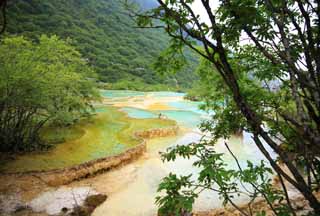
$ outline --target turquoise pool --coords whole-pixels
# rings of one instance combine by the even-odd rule
[[[101,93],[103,97],[113,98],[124,97],[141,96],[143,96],[147,93],[143,92],[136,91],[122,90],[101,90]]]
[[[123,107],[125,108],[121,108],[120,110],[125,112],[127,113],[129,117],[134,118],[157,118],[158,116],[156,112],[153,112],[146,110],[136,108],[128,107]]]

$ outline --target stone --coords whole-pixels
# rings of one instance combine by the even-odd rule
[[[107,195],[101,194],[96,194],[94,195],[88,196],[85,200],[85,205],[89,207],[93,207],[95,208],[101,204],[105,201],[106,201],[107,197]]]

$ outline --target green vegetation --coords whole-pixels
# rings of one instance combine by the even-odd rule
[[[50,145],[58,144],[60,143],[67,142],[78,139],[79,138],[84,135],[85,131],[81,128],[77,127],[73,124],[74,125],[66,126],[62,126],[56,127],[58,126],[53,126],[47,125],[49,126],[44,126],[39,132],[40,138],[46,143]]]
[[[141,140],[133,135],[135,131],[175,125],[174,121],[157,119],[131,119],[114,108],[110,108],[88,120],[81,117],[91,115],[92,101],[100,98],[95,86],[95,75],[89,65],[97,72],[103,88],[140,90],[183,89],[195,85],[187,97],[206,102],[203,108],[214,112],[211,119],[203,122],[200,128],[204,134],[211,134],[210,138],[205,137],[197,143],[172,147],[162,154],[163,161],[174,161],[177,157],[194,158],[193,165],[200,171],[196,177],[191,175],[180,176],[170,173],[159,186],[156,202],[159,206],[159,215],[191,215],[195,199],[204,189],[217,192],[225,205],[230,204],[244,216],[267,215],[263,210],[250,208],[252,203],[261,198],[265,201],[272,215],[282,216],[295,215],[299,207],[292,205],[286,182],[310,205],[305,210],[311,214],[320,215],[320,201],[314,192],[320,190],[320,25],[320,1],[231,0],[219,2],[214,11],[210,0],[157,0],[157,7],[147,11],[141,10],[135,15],[137,24],[145,29],[134,28],[134,23],[120,1],[104,0],[72,0],[68,1],[32,0],[25,1],[13,0],[8,2],[8,24],[6,37],[0,43],[0,152],[30,151],[43,148],[45,141],[49,143],[65,142],[48,152],[22,156],[4,166],[4,170],[24,171],[29,170],[44,170],[69,166],[108,155],[112,155],[138,144]],[[225,146],[238,168],[229,169],[220,153],[215,152],[215,143],[221,138],[226,139],[240,128],[251,135],[255,145],[265,157],[265,162],[249,161],[241,165],[226,140]],[[242,194],[248,197],[247,209],[240,208],[233,200]],[[197,62],[190,49],[202,58],[198,71],[200,81],[193,71]],[[201,14],[191,4],[196,2],[203,6]],[[277,175],[280,185],[272,184],[271,175]],[[63,42],[56,36],[38,36],[43,35],[57,35],[69,42]],[[144,4],[144,9],[150,9],[151,4]],[[14,33],[25,37],[11,37]],[[154,28],[160,24],[165,28]],[[61,129],[65,132],[56,135]]]
[[[221,79],[218,74],[216,69],[213,67],[209,61],[203,58],[201,58],[198,66],[196,70],[197,75],[199,76],[199,80],[193,83],[192,87],[188,90],[186,95],[185,98],[194,101],[202,101],[213,102],[219,105],[219,106],[224,103],[227,96],[228,95],[224,92],[226,89],[226,87]]]
[[[34,43],[22,37],[9,37],[0,42],[0,50],[0,151],[5,152],[11,152],[30,151],[47,147],[46,143],[43,141],[39,135],[40,130],[46,125],[53,125],[58,126],[72,124],[83,116],[88,116],[92,107],[91,102],[100,98],[99,91],[95,88],[94,74],[91,69],[81,57],[80,53],[67,43],[55,36],[49,37],[45,36],[41,36],[38,43]]]
[[[136,119],[130,118],[124,113],[117,110],[117,108],[111,107],[105,107],[89,121],[85,119],[68,128],[68,134],[66,141],[57,145],[49,151],[18,156],[15,160],[11,161],[10,160],[1,167],[2,171],[14,171],[47,170],[67,167],[80,164],[84,162],[103,157],[118,154],[136,145],[141,143],[141,139],[134,136],[134,132],[158,128],[163,128],[175,126],[176,122],[172,120],[154,119]],[[53,129],[48,132],[44,132],[43,135],[45,139],[56,140],[61,139],[61,135],[53,133]],[[58,128],[54,131],[60,131]]]
[[[160,76],[152,65],[164,48],[168,46],[168,41],[169,37],[160,29],[152,29],[144,30],[134,27],[135,23],[128,15],[128,11],[124,9],[122,1],[104,0],[89,0],[85,1],[73,0],[64,1],[62,0],[33,0],[27,1],[13,0],[8,2],[7,20],[8,18],[7,32],[11,34],[23,35],[29,38],[37,40],[38,36],[42,34],[50,35],[54,34],[64,39],[71,38],[72,45],[78,50],[99,75],[99,79],[103,82],[110,83],[115,83],[111,88],[149,89],[156,90],[162,88],[167,91],[168,87],[178,89],[190,87],[195,79],[197,79],[193,71],[197,64],[197,58],[188,51],[184,52],[189,63],[189,66],[182,69],[176,75],[172,74],[167,74]],[[143,1],[139,1],[147,6],[151,2]]]
[[[175,53],[179,53],[184,45],[192,49],[204,59],[199,69],[201,79],[200,86],[189,95],[206,99],[205,108],[214,111],[211,120],[203,122],[201,128],[204,133],[212,135],[211,139],[204,139],[199,142],[175,147],[162,154],[164,161],[172,161],[178,157],[198,159],[192,164],[200,169],[199,176],[178,176],[171,173],[159,186],[159,192],[163,193],[156,199],[159,206],[159,215],[191,215],[194,200],[204,189],[217,192],[225,205],[232,205],[244,216],[262,215],[295,216],[298,209],[291,203],[291,193],[288,193],[286,181],[307,201],[312,209],[311,215],[320,215],[320,199],[313,194],[320,189],[320,84],[319,11],[320,3],[294,0],[286,1],[259,1],[235,0],[221,1],[216,5],[218,9],[213,10],[212,1],[178,0],[164,1],[158,0],[160,7],[137,15],[137,23],[144,27],[149,27],[159,22],[165,23],[167,32],[173,39],[168,55],[162,57],[162,62],[159,66],[175,69],[180,68],[181,60],[168,57]],[[246,165],[240,163],[226,142],[226,149],[238,166],[238,170],[229,169],[219,153],[215,151],[214,145],[219,138],[228,138],[238,127],[250,133],[256,146],[264,156],[272,170],[262,162],[248,161]],[[260,209],[252,209],[251,205],[258,198],[263,198],[270,211],[266,213]],[[241,194],[247,195],[249,201],[245,209],[240,209],[233,199]],[[281,185],[273,185],[269,175],[272,173],[278,177]],[[198,2],[203,9],[200,14],[191,4]],[[202,41],[201,47],[195,41]],[[177,64],[173,66],[167,66],[173,62]],[[276,154],[276,158],[271,155]]]

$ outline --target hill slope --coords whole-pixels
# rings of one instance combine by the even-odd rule
[[[135,24],[128,15],[120,1],[116,0],[47,0],[10,0],[8,7],[8,25],[7,30],[9,33],[20,34],[33,38],[40,34],[56,34],[63,38],[71,38],[73,43],[82,54],[93,65],[100,76],[101,81],[108,82],[115,82],[121,80],[139,80],[149,84],[163,83],[167,84],[176,85],[176,79],[181,87],[187,87],[191,86],[192,82],[196,77],[193,71],[197,61],[188,51],[186,54],[191,63],[183,72],[183,76],[180,74],[161,77],[152,69],[151,65],[155,60],[159,54],[168,44],[168,38],[166,34],[158,29],[142,29],[134,28]],[[149,7],[155,5],[149,0],[138,0],[145,7]]]

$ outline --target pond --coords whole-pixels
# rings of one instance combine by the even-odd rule
[[[154,203],[157,192],[157,187],[163,177],[167,175],[171,172],[181,175],[185,175],[193,173],[196,179],[199,170],[191,165],[197,159],[193,158],[189,160],[178,158],[175,162],[163,163],[158,155],[159,151],[164,151],[169,147],[177,145],[186,145],[190,143],[199,141],[203,135],[197,127],[202,121],[210,118],[210,114],[198,108],[201,103],[188,101],[183,99],[183,94],[170,92],[166,93],[145,93],[132,97],[130,92],[130,98],[121,101],[115,100],[114,95],[122,95],[126,94],[122,91],[122,93],[113,94],[113,97],[107,98],[107,103],[111,103],[115,106],[125,106],[120,109],[127,113],[129,117],[136,118],[157,118],[160,114],[170,119],[174,119],[181,128],[181,133],[176,137],[156,138],[148,141],[147,158],[140,161],[135,164],[136,169],[134,179],[120,191],[110,196],[106,202],[96,209],[93,215],[99,216],[106,215],[155,215],[157,207]],[[258,163],[263,157],[251,139],[250,134],[244,133],[242,137],[232,137],[227,141],[231,149],[237,156],[242,166],[245,167],[247,159]],[[204,191],[197,199],[194,206],[195,210],[206,210],[223,206],[217,193],[209,191]],[[231,168],[236,168],[236,164],[233,159],[224,146],[224,140],[220,140],[214,148],[219,152],[226,153],[224,157],[226,164]],[[236,199],[239,202],[244,201],[245,197],[240,197]],[[126,178],[121,172],[120,176]],[[159,111],[155,108],[160,107]]]
[[[75,165],[86,161],[120,153],[142,142],[133,135],[135,131],[157,128],[168,127],[178,124],[180,129],[177,136],[155,138],[147,140],[147,153],[138,160],[104,175],[97,175],[96,177],[82,180],[75,185],[91,186],[98,192],[104,193],[107,188],[108,200],[94,211],[93,215],[98,216],[109,215],[113,216],[128,215],[136,216],[145,215],[156,215],[157,207],[154,202],[157,195],[157,188],[163,177],[167,176],[170,172],[182,175],[194,174],[195,179],[200,171],[192,165],[196,158],[188,160],[178,158],[175,162],[163,163],[158,153],[176,145],[187,145],[192,142],[197,142],[204,136],[198,128],[201,121],[210,119],[210,114],[200,109],[201,102],[195,102],[184,100],[184,94],[173,92],[145,92],[106,90],[100,91],[104,98],[102,104],[98,105],[95,117],[88,122],[81,122],[76,126],[85,131],[79,139],[72,140],[59,144],[54,148],[46,153],[37,153],[21,156],[2,167],[3,171],[15,171],[48,170]],[[236,164],[232,157],[226,150],[224,143],[226,141],[237,156],[241,165],[245,167],[247,159],[256,163],[264,158],[251,140],[250,134],[244,133],[243,136],[235,136],[227,140],[219,140],[215,147],[216,152],[225,153],[224,158],[228,167],[236,169]],[[222,205],[217,192],[205,191],[196,199],[194,210],[208,210]],[[245,197],[238,197],[236,201],[244,201]]]
[[[18,156],[13,160],[8,161],[0,166],[0,171],[7,172],[44,171],[74,166],[88,161],[118,154],[141,143],[142,140],[134,136],[134,132],[157,128],[170,127],[177,124],[173,121],[168,119],[166,120],[155,118],[149,119],[143,119],[129,118],[125,113],[118,110],[116,107],[106,106],[105,107],[97,109],[97,114],[88,121],[88,120],[83,121],[75,125],[73,130],[78,129],[84,131],[79,138],[68,140],[62,143],[54,144],[54,147],[46,152],[41,152],[22,155]],[[53,133],[62,132],[63,128],[58,130],[53,131]]]

